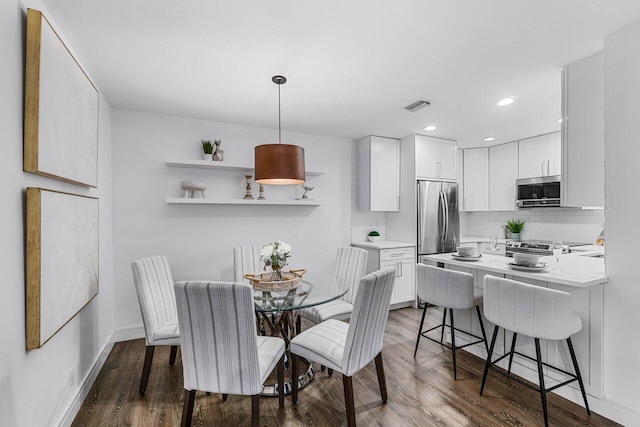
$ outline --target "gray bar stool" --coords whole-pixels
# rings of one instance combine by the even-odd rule
[[[546,393],[577,380],[582,394],[587,412],[590,415],[586,394],[570,336],[580,332],[582,325],[581,318],[571,312],[571,297],[569,293],[492,276],[485,276],[483,285],[484,293],[484,314],[489,321],[495,324],[494,330],[485,366],[480,392],[482,396],[489,369],[509,355],[509,366],[507,374],[500,370],[494,370],[540,392],[545,424],[548,427],[548,416],[546,398]],[[540,339],[551,340],[566,340],[574,368],[575,375],[541,361]],[[520,379],[510,374],[514,353],[538,363],[539,389]],[[491,359],[497,336],[500,327],[513,332],[513,336],[510,352],[493,361]],[[514,350],[518,333],[535,339],[536,360]],[[570,379],[546,389],[544,380],[543,365],[567,375]]]
[[[451,346],[445,346],[452,350],[452,356],[454,379],[457,379],[456,360],[456,350],[472,345],[484,342],[485,348],[489,351],[481,313],[479,307],[483,302],[483,294],[481,289],[475,289],[473,275],[466,273],[434,267],[422,264],[417,264],[417,291],[419,298],[426,302],[419,329],[414,354],[415,359],[417,352],[420,338],[423,337],[443,345],[444,332],[447,310],[449,310],[450,320]],[[475,306],[481,328],[482,338],[465,331],[455,328],[453,309],[471,309]],[[442,324],[424,331],[423,327],[428,304],[443,307],[444,311]],[[478,340],[461,346],[456,346],[455,339],[455,331],[461,332]],[[441,328],[441,335],[439,341],[427,335],[431,330]]]

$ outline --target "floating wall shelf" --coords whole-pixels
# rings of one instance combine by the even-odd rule
[[[219,170],[244,171],[252,171],[254,170],[253,166],[245,165],[241,165],[224,162],[217,162],[205,160],[184,159],[182,160],[166,160],[166,166],[170,167],[197,168]],[[306,170],[306,175],[311,176],[318,176],[326,174],[326,172],[322,172]]]
[[[319,206],[323,204],[315,200],[280,200],[234,199],[197,198],[166,198],[166,204],[179,204],[202,205],[287,205],[310,206]]]

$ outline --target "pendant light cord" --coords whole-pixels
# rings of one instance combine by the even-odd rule
[[[281,107],[280,90],[281,84],[278,84],[278,90],[279,108],[279,144],[281,144]]]

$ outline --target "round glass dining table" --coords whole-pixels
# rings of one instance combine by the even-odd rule
[[[301,317],[299,311],[305,308],[320,305],[340,298],[349,292],[349,286],[344,280],[334,275],[323,273],[306,272],[302,278],[300,285],[291,289],[272,291],[266,291],[254,290],[254,299],[258,332],[263,335],[279,336],[284,339],[286,344],[285,365],[290,372],[290,354],[289,349],[291,339],[301,331]],[[310,362],[302,362],[303,371],[295,373],[289,372],[289,378],[297,378],[299,388],[303,388],[313,380],[313,369]],[[278,396],[277,383],[263,385],[262,396]],[[289,394],[292,388],[291,381],[286,381],[284,387],[285,394]]]

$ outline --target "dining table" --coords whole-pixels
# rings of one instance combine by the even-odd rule
[[[291,372],[292,367],[290,363],[291,357],[289,349],[291,340],[297,333],[301,332],[301,319],[300,310],[319,305],[338,299],[349,292],[349,284],[341,278],[332,274],[315,272],[306,272],[302,277],[299,284],[293,288],[267,291],[254,289],[254,300],[258,333],[265,335],[278,336],[284,339],[286,345],[285,360],[288,376],[284,386],[284,394],[290,394],[292,389],[292,380],[297,379],[299,388],[305,388],[313,379],[314,374],[312,364],[303,359],[300,364],[300,372]],[[278,396],[279,392],[276,381],[265,383],[261,395],[266,396]]]

